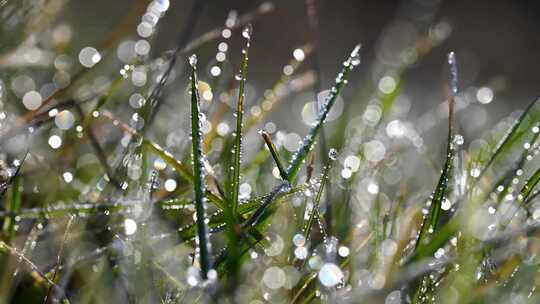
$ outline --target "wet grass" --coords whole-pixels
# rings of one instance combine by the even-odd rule
[[[536,99],[517,115],[513,113],[474,139],[465,137],[466,123],[458,124],[461,113],[472,103],[465,89],[458,91],[458,54],[451,53],[440,64],[448,66],[447,100],[434,107],[433,121],[409,118],[402,97],[410,61],[395,67],[360,62],[360,44],[347,51],[331,88],[311,108],[303,104],[300,123],[287,121],[298,92],[321,90],[319,22],[314,1],[306,1],[313,40],[294,50],[271,89],[250,97],[248,73],[262,68],[249,63],[251,37],[263,38],[250,23],[272,11],[275,7],[267,2],[245,15],[230,12],[225,25],[191,38],[198,20],[204,16],[204,4],[195,4],[173,50],[159,54],[142,52],[121,65],[123,74],[103,63],[120,60],[109,55],[131,32],[132,13],[103,42],[96,42],[104,56],[92,67],[72,67],[70,84],[52,91],[33,110],[22,106],[12,77],[36,68],[31,65],[1,76],[0,89],[7,91],[0,107],[0,198],[0,303],[195,303],[333,303],[337,302],[402,303],[441,303],[538,302],[540,243],[539,161],[540,100]],[[413,46],[419,60],[445,40],[419,33]],[[133,13],[150,12],[157,22],[166,16],[163,1],[139,1]],[[350,80],[357,69],[378,71],[385,67],[378,83],[363,84]],[[216,59],[201,63],[196,54],[211,44],[218,48]],[[19,38],[9,36],[0,59],[18,50]],[[228,52],[233,35],[242,36],[240,57]],[[101,88],[84,85],[101,77],[110,80]],[[151,43],[157,37],[142,31],[137,39]],[[8,4],[10,17],[25,4]],[[140,70],[145,70],[146,83],[135,85]],[[16,18],[36,18],[31,9]],[[296,133],[299,123],[307,130],[303,138]],[[422,130],[440,135],[431,141]],[[50,141],[55,136],[61,139],[60,143]],[[444,149],[443,157],[433,152]]]

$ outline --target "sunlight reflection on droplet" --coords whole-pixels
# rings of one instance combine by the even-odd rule
[[[305,241],[306,241],[305,237],[301,234],[295,234],[293,237],[293,243],[296,247],[300,247],[305,245]]]
[[[63,178],[66,183],[71,183],[71,182],[73,179],[73,174],[70,172],[64,172],[63,174]]]
[[[55,116],[55,123],[59,129],[66,130],[70,129],[73,126],[74,122],[74,118],[73,114],[69,111],[67,110],[63,110]]]
[[[493,100],[494,96],[493,90],[491,88],[487,87],[481,87],[477,92],[476,96],[478,101],[483,104],[487,104],[491,102]]]
[[[293,51],[293,56],[295,59],[296,60],[300,62],[304,60],[305,58],[305,54],[303,50],[299,48]]]
[[[169,192],[173,192],[176,188],[177,187],[177,183],[176,180],[172,179],[167,179],[164,184],[164,186],[165,190]]]
[[[344,276],[342,270],[336,265],[332,263],[325,263],[321,268],[319,271],[318,276],[319,280],[324,286],[328,287],[332,287],[338,284],[343,280]]]
[[[42,97],[38,92],[34,91],[30,91],[26,93],[25,93],[22,100],[24,106],[29,110],[35,110],[39,108],[41,106],[42,102]]]
[[[365,156],[369,161],[376,162],[380,161],[385,157],[386,151],[384,144],[377,140],[373,140],[364,144],[364,154]]]
[[[48,144],[49,144],[51,148],[56,149],[58,149],[62,144],[62,140],[60,136],[56,135],[51,135],[48,140]]]
[[[97,50],[95,48],[91,47],[85,47],[79,52],[79,56],[78,57],[80,62],[83,66],[88,68],[92,67],[101,60],[101,56]]]
[[[394,290],[388,294],[385,300],[385,304],[400,304],[401,302],[401,292],[398,290]]]
[[[131,235],[135,233],[137,229],[137,223],[132,219],[126,218],[124,221],[124,226],[125,234],[127,235]]]
[[[272,289],[276,289],[280,288],[285,285],[286,281],[286,275],[284,271],[280,268],[276,266],[273,266],[266,269],[263,275],[262,281],[268,288]]]
[[[396,82],[394,78],[390,76],[384,76],[379,80],[378,87],[381,92],[385,94],[389,94],[393,92],[395,90],[396,86]]]
[[[357,156],[353,155],[350,155],[346,157],[344,161],[344,167],[346,167],[350,169],[350,170],[354,172],[358,171],[358,170],[360,166],[360,160]]]
[[[153,163],[154,169],[158,170],[160,171],[165,169],[167,165],[166,164],[164,160],[160,158],[156,158]]]

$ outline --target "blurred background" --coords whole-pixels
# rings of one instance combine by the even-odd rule
[[[444,86],[447,80],[446,55],[450,50],[457,53],[459,72],[459,86],[470,99],[484,98],[481,103],[472,105],[459,119],[477,121],[469,127],[474,136],[479,129],[531,101],[538,93],[540,63],[535,56],[540,52],[539,18],[540,8],[535,1],[482,0],[478,1],[433,1],[423,0],[401,1],[377,1],[317,0],[320,43],[321,89],[330,88],[341,62],[355,44],[362,43],[363,66],[351,76],[352,88],[343,93],[349,99],[356,94],[364,94],[365,99],[355,99],[351,102],[366,105],[370,85],[377,86],[379,80],[385,75],[401,69],[399,77],[405,84],[401,89],[401,95],[410,102],[410,115],[420,116],[445,99]],[[313,36],[308,19],[305,1],[273,1],[274,10],[253,20],[254,30],[250,61],[248,96],[252,99],[261,96],[280,76],[294,49],[310,42]],[[26,1],[39,9],[39,4],[48,5],[48,10],[55,10],[55,19],[51,21],[51,31],[60,26],[69,33],[69,43],[62,51],[76,59],[78,51],[87,46],[95,46],[115,28],[135,5],[135,1],[38,1]],[[156,56],[175,46],[179,36],[184,32],[194,1],[172,1],[152,38],[151,56]],[[235,10],[239,16],[254,10],[264,1],[220,1],[202,6],[190,37],[195,37],[224,24],[230,12]],[[303,104],[312,96],[300,95],[288,100],[287,107],[283,107],[280,123],[296,122],[301,113]],[[227,61],[231,68],[237,69],[239,65],[241,43],[237,35],[232,36]],[[196,50],[202,62],[209,65],[216,54],[215,45],[209,43]],[[133,28],[124,33],[126,40],[137,40],[137,32]],[[434,47],[425,43],[425,36],[437,40]],[[38,45],[45,39],[43,35],[34,38]],[[120,69],[124,62],[116,60],[113,65]],[[14,76],[4,67],[4,78]],[[4,11],[14,2],[4,1]],[[34,72],[34,79],[48,73]],[[410,51],[415,44],[419,49]]]
[[[376,87],[381,77],[402,68],[404,52],[416,44],[424,54],[418,59],[418,51],[408,55],[411,64],[398,75],[404,82],[400,96],[410,103],[408,115],[412,119],[421,117],[445,99],[444,86],[447,80],[446,55],[449,51],[457,52],[460,89],[472,100],[483,99],[481,103],[474,103],[457,119],[468,124],[464,132],[471,137],[479,136],[484,128],[526,104],[538,95],[540,61],[536,58],[540,51],[540,8],[535,1],[506,1],[502,0],[458,1],[377,1],[315,0],[318,7],[320,39],[321,89],[327,89],[332,85],[341,62],[356,43],[362,43],[362,67],[351,75],[351,87],[342,94],[348,102],[354,102],[361,109],[367,104],[372,87]],[[248,102],[253,102],[281,76],[283,67],[290,59],[293,50],[311,41],[312,33],[309,24],[305,1],[273,1],[275,9],[255,19],[249,70]],[[134,5],[134,1],[66,1],[55,24],[68,24],[72,33],[72,41],[66,52],[75,56],[82,47],[95,45],[113,29]],[[185,26],[194,1],[172,1],[153,38],[151,53],[157,55],[174,47]],[[256,9],[263,1],[216,1],[204,6],[193,30],[192,38],[224,24],[232,9],[241,15]],[[307,125],[297,126],[304,104],[313,98],[313,94],[301,94],[288,97],[286,107],[281,107],[273,118],[283,127],[303,130],[307,130]],[[227,59],[230,69],[238,69],[242,44],[240,35],[233,35]],[[196,51],[203,62],[210,64],[216,53],[215,45],[208,43]],[[423,44],[423,35],[440,40],[435,47]],[[136,31],[131,31],[125,39],[136,40]],[[115,62],[119,70],[123,62]],[[167,100],[165,105],[175,101]],[[365,98],[352,98],[360,95]]]
[[[330,86],[342,60],[356,43],[361,42],[363,62],[370,63],[377,59],[385,61],[380,49],[391,47],[398,49],[407,46],[415,36],[428,30],[430,26],[442,22],[446,24],[449,37],[442,45],[433,50],[406,72],[407,84],[404,91],[414,103],[414,110],[421,113],[428,105],[444,99],[442,84],[447,78],[444,70],[446,53],[452,50],[458,54],[461,87],[496,86],[491,110],[507,112],[525,104],[538,95],[540,61],[536,59],[540,51],[540,7],[536,1],[477,0],[439,1],[418,0],[410,1],[378,1],[318,0],[320,28],[323,88]],[[304,1],[284,1],[273,1],[276,10],[254,21],[254,34],[251,55],[250,81],[259,92],[269,87],[281,73],[281,65],[288,61],[293,49],[310,41],[310,30]],[[61,14],[61,20],[71,25],[77,34],[74,38],[74,49],[91,44],[107,34],[132,5],[134,1],[97,1],[70,1]],[[172,48],[184,26],[194,1],[172,1],[166,15],[160,22],[160,29],[155,43],[156,51]],[[264,1],[218,1],[206,6],[196,25],[194,37],[224,23],[230,10],[237,10],[239,14],[248,13]],[[356,85],[373,76],[368,74],[368,67],[364,66],[354,73],[352,82]],[[214,47],[210,45],[199,51],[206,57],[214,56]],[[239,60],[239,53],[231,52],[236,64]],[[233,43],[238,49],[240,43]]]

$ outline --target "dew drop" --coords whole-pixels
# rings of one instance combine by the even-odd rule
[[[330,160],[336,160],[338,156],[338,153],[336,149],[332,148],[331,148],[328,153],[328,158],[329,156]]]
[[[167,179],[164,184],[164,186],[165,190],[169,192],[173,192],[176,188],[177,187],[177,183],[176,180],[172,179]]]
[[[192,68],[195,68],[197,64],[198,58],[197,60],[197,56],[196,54],[192,54],[189,58],[189,63]]]
[[[60,112],[55,116],[55,123],[59,129],[66,130],[70,129],[73,126],[74,122],[74,118],[73,114],[69,111],[68,110],[64,110]]]
[[[324,286],[328,287],[332,287],[342,282],[342,281],[344,277],[342,270],[336,265],[332,263],[325,263],[321,268],[319,271],[318,276],[319,280]]]
[[[253,31],[253,26],[250,24],[249,24],[245,26],[242,32],[242,36],[246,39],[250,39]]]
[[[127,218],[127,219],[124,220],[124,230],[126,235],[131,235],[135,233],[137,229],[137,223],[132,219]]]
[[[361,62],[360,53],[359,53],[361,46],[359,45],[357,45],[352,52],[350,58],[350,63],[354,66],[356,66],[360,64]]]
[[[464,139],[462,135],[458,134],[456,134],[453,139],[453,142],[457,145],[463,145],[464,141]]]
[[[51,135],[48,140],[48,144],[54,149],[58,149],[62,144],[62,140],[60,136],[56,135]]]
[[[297,234],[293,236],[293,243],[296,247],[300,247],[304,246],[306,241],[305,237],[301,234]]]
[[[25,93],[22,99],[23,105],[29,110],[35,110],[39,108],[41,106],[42,102],[42,97],[39,92],[33,91],[28,91],[30,92]]]
[[[441,209],[446,211],[450,209],[452,205],[450,201],[446,198],[443,198],[442,202],[441,203]]]
[[[305,247],[297,247],[294,251],[295,257],[298,259],[303,260],[307,258],[308,254],[308,249]]]
[[[394,290],[388,294],[385,300],[385,304],[400,304],[401,302],[401,292],[398,290]]]
[[[276,266],[272,266],[265,270],[262,280],[265,285],[269,288],[272,289],[276,289],[280,288],[285,285],[287,279],[286,274],[281,268]]]
[[[166,164],[164,160],[160,158],[156,158],[153,163],[154,169],[155,169],[160,171],[165,169],[166,168]]]

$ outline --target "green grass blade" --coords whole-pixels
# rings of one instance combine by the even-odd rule
[[[284,167],[281,161],[277,150],[270,136],[267,131],[261,130],[260,133],[274,160],[279,171],[281,177],[284,181],[288,181],[288,177]]]
[[[540,103],[540,98],[536,98],[533,102],[530,103],[509,131],[504,136],[487,162],[482,168],[477,181],[481,179],[489,168],[493,166],[505,153],[510,153],[515,142],[519,140],[530,131],[531,127],[540,120],[540,109],[537,108]]]
[[[448,121],[447,151],[444,166],[431,200],[430,210],[428,216],[425,217],[417,238],[416,247],[423,241],[427,233],[433,233],[437,228],[439,218],[442,208],[442,204],[446,194],[453,165],[453,161],[455,154],[455,149],[453,140],[454,136],[453,125],[455,94],[457,94],[457,72],[454,53],[452,51],[448,56],[448,61],[450,65],[451,75],[450,86],[451,84],[451,95],[448,101],[449,114]]]
[[[193,165],[194,187],[197,224],[198,246],[201,270],[201,276],[204,280],[208,279],[208,275],[211,265],[211,247],[208,232],[208,226],[206,220],[206,206],[207,200],[206,195],[205,180],[204,176],[205,172],[201,147],[202,143],[202,135],[200,117],[201,114],[200,109],[198,87],[197,70],[196,66],[197,62],[197,57],[193,55],[188,59],[192,69],[191,74],[191,113],[192,159]]]
[[[322,126],[325,122],[329,112],[343,88],[347,84],[349,72],[356,66],[359,65],[360,61],[359,53],[360,49],[360,45],[357,45],[353,50],[347,60],[343,64],[343,69],[338,75],[334,86],[331,90],[320,112],[317,120],[310,130],[308,134],[304,139],[301,145],[293,155],[290,163],[287,169],[287,175],[292,183],[295,180],[300,169],[309,153],[313,148],[317,136],[320,132]]]
[[[230,203],[232,204],[232,213],[234,216],[238,205],[238,201],[240,178],[241,160],[243,132],[243,119],[244,111],[245,89],[245,85],[247,76],[248,60],[248,53],[250,45],[250,41],[252,32],[252,27],[249,23],[241,34],[246,40],[246,44],[242,51],[243,56],[240,73],[240,74],[235,77],[240,77],[238,101],[235,114],[236,118],[236,130],[234,136],[233,157],[231,183]]]
[[[520,200],[524,201],[527,200],[532,191],[538,183],[540,180],[540,168],[534,172],[534,173],[527,181],[525,185],[523,187],[521,191],[521,196]]]
[[[313,209],[307,222],[304,228],[303,234],[305,235],[306,243],[309,241],[311,233],[311,229],[315,220],[315,218],[319,212],[318,210],[322,196],[323,191],[329,175],[331,164],[332,157],[329,156],[323,171],[323,175],[320,182],[320,186],[316,195],[315,200],[313,205]],[[332,148],[330,154],[333,150]]]

